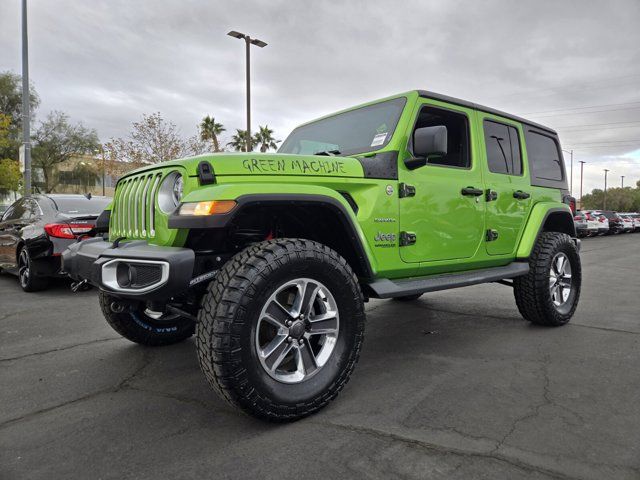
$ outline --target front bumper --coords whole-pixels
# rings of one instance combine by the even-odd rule
[[[63,269],[73,279],[77,281],[85,280],[97,287],[118,297],[146,300],[166,300],[187,290],[193,277],[195,258],[194,251],[187,248],[152,246],[143,241],[134,241],[117,246],[98,238],[75,243],[62,254]]]

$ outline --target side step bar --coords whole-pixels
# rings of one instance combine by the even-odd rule
[[[481,269],[450,274],[444,274],[395,280],[385,279],[375,280],[367,285],[373,292],[372,297],[383,299],[462,287],[512,278],[525,275],[529,272],[529,262],[514,262],[506,266]]]

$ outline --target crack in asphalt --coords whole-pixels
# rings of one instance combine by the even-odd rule
[[[515,419],[507,433],[497,442],[494,448],[490,453],[496,453],[505,443],[510,436],[513,435],[519,424],[527,420],[537,417],[543,407],[554,404],[550,397],[550,388],[549,390],[550,382],[548,372],[549,359],[548,355],[545,355],[544,360],[541,366],[541,371],[544,382],[543,383],[542,401],[536,404],[532,407],[531,411]]]
[[[156,390],[148,389],[136,386],[127,385],[126,389],[140,392],[147,393],[174,400],[179,402],[188,404],[196,406],[210,411],[212,406],[206,404],[206,403],[196,399],[184,396],[178,395]]]
[[[37,410],[9,420],[0,423],[0,429],[3,429],[16,423],[31,419],[45,413],[97,397],[104,394],[111,393],[116,393],[126,388],[131,381],[138,376],[148,367],[152,360],[148,351],[144,351],[142,355],[141,365],[119,382],[113,387],[101,389],[83,396],[52,406]]]
[[[390,440],[399,442],[431,451],[443,455],[453,455],[468,458],[478,458],[495,460],[518,468],[526,471],[540,473],[561,480],[578,480],[580,477],[573,477],[558,471],[548,469],[527,463],[518,459],[499,454],[493,451],[485,452],[476,452],[467,450],[452,448],[408,437],[403,436],[399,434],[362,426],[348,425],[330,422],[312,422],[319,425],[330,426],[359,434],[363,434],[373,436],[377,438]]]
[[[623,333],[636,335],[640,335],[640,332],[630,331],[626,330],[595,326],[576,323],[571,323],[571,322],[566,325],[568,326],[579,327],[600,330],[618,333]]]
[[[11,357],[0,358],[0,362],[7,362],[37,356],[68,350],[87,345],[89,345],[117,340],[121,340],[123,338],[119,336],[117,337],[113,337],[93,340],[86,342],[48,350],[37,352]]]

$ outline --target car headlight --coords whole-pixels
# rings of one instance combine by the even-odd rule
[[[179,172],[175,171],[167,175],[164,179],[159,189],[157,199],[160,210],[166,214],[173,212],[180,204],[183,193],[183,177]]]

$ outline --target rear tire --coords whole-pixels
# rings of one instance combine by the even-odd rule
[[[568,323],[575,311],[579,300],[581,284],[581,267],[580,258],[575,244],[571,237],[565,234],[556,232],[543,232],[538,239],[529,260],[530,269],[528,274],[514,279],[514,295],[518,309],[524,318],[534,324],[548,326],[560,326]]]
[[[135,343],[148,346],[161,346],[173,344],[183,341],[193,335],[195,328],[194,321],[185,318],[174,316],[174,318],[165,320],[157,320],[145,315],[143,304],[133,311],[125,308],[122,312],[115,312],[112,307],[112,303],[118,301],[118,299],[100,290],[99,295],[100,306],[106,320],[113,329],[122,336]]]
[[[27,248],[23,245],[18,254],[18,277],[21,288],[26,292],[36,292],[45,289],[48,285],[48,278],[36,276],[34,272],[33,263]]]
[[[365,316],[363,298],[357,279],[345,259],[326,246],[309,240],[295,239],[277,239],[263,242],[247,248],[228,261],[209,285],[198,316],[197,346],[200,365],[210,385],[232,405],[255,417],[278,422],[293,421],[314,413],[334,399],[347,382],[358,360],[363,341]]]

